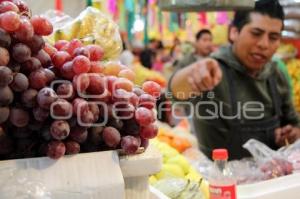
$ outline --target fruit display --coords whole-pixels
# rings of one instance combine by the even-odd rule
[[[120,149],[127,154],[133,154],[137,152],[140,146],[146,148],[148,144],[148,140],[154,138],[157,134],[158,129],[154,123],[156,119],[153,110],[156,100],[160,92],[160,87],[157,83],[150,81],[145,82],[140,89],[133,84],[134,73],[128,67],[112,62],[101,64],[106,52],[100,46],[93,44],[85,46],[78,38],[70,41],[58,40],[53,47],[44,41],[43,36],[51,35],[53,28],[52,24],[43,16],[31,16],[30,11],[26,4],[20,0],[12,1],[1,1],[0,6],[0,64],[0,160],[47,156],[56,160],[66,154],[76,154],[82,152],[92,152],[96,151]]]
[[[133,71],[135,72],[136,76],[136,77],[135,81],[134,81],[136,85],[141,85],[146,81],[153,81],[157,83],[163,88],[165,88],[167,85],[167,81],[165,77],[161,74],[157,72],[144,67],[142,65],[138,64],[134,64],[133,67]]]
[[[92,7],[88,7],[83,11],[82,11],[78,17],[62,26],[59,23],[59,28],[54,27],[55,29],[49,40],[54,43],[60,40],[65,40],[70,41],[73,39],[80,39],[84,45],[95,44],[101,46],[104,52],[103,59],[106,60],[113,60],[119,57],[122,50],[122,42],[120,37],[119,30],[117,25],[114,21],[97,9]]]
[[[298,113],[299,111],[300,113],[300,60],[298,59],[292,59],[287,62],[287,66],[288,72],[292,80],[293,90],[293,100],[295,107]]]
[[[180,191],[176,189],[176,193],[172,193],[177,196],[172,198],[177,198],[185,192],[188,192],[190,186],[190,193],[194,194],[200,191],[207,199],[208,197],[208,186],[207,181],[203,179],[201,175],[191,166],[187,159],[176,150],[167,144],[158,140],[159,139],[155,138],[150,143],[161,152],[163,159],[163,164],[162,168],[160,172],[154,175],[150,176],[149,180],[150,184],[164,193],[170,197],[170,191],[165,190],[174,190],[174,187],[170,181],[178,180],[186,186],[182,186],[182,190]],[[191,187],[195,186],[196,183],[197,189]]]

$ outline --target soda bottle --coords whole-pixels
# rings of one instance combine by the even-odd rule
[[[213,149],[212,157],[214,161],[214,164],[210,172],[209,179],[209,186],[210,198],[213,199],[236,199],[236,182],[234,178],[233,177],[232,173],[227,165],[228,155],[228,151],[225,149],[215,149],[214,151]]]

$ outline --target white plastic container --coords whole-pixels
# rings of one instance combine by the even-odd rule
[[[296,174],[294,174],[282,177],[269,180],[257,183],[247,185],[243,185],[237,186],[237,191],[238,199],[299,199],[300,197],[300,173]]]
[[[150,199],[148,180],[148,176],[153,174],[159,172],[162,164],[162,159],[160,153],[151,147],[143,153],[132,156],[123,156],[119,157],[116,151],[110,151],[90,153],[79,154],[72,156],[66,156],[56,161],[46,157],[40,158],[22,159],[16,160],[0,161],[0,171],[4,171],[7,169],[15,171],[14,178],[20,175],[20,179],[25,177],[27,182],[37,182],[43,185],[47,191],[51,193],[51,199],[140,199]],[[0,199],[14,199],[17,197],[3,197],[4,193],[0,193]],[[0,173],[0,179],[3,181],[7,176],[4,172]],[[13,186],[11,191],[17,192]]]

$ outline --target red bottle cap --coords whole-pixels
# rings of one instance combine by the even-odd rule
[[[213,149],[213,153],[212,156],[213,160],[227,160],[228,158],[228,153],[227,149],[215,149],[214,151]]]

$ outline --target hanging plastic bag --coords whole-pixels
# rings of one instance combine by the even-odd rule
[[[254,139],[251,139],[242,146],[249,151],[254,158],[254,160],[258,162],[257,163],[260,169],[265,175],[266,179],[269,179],[287,175],[292,173],[293,171],[293,167],[292,163],[288,161],[286,157],[280,152],[278,152],[274,151],[261,142],[258,141]]]
[[[119,57],[122,50],[122,42],[119,31],[118,25],[107,15],[103,13],[99,10],[92,7],[88,7],[80,13],[78,17],[70,21],[68,19],[70,18],[65,15],[58,15],[58,19],[53,12],[48,12],[47,16],[52,22],[54,27],[54,31],[51,36],[54,43],[59,40],[65,40],[80,39],[85,45],[92,44],[96,44],[102,47],[104,52],[104,60],[115,60]]]

